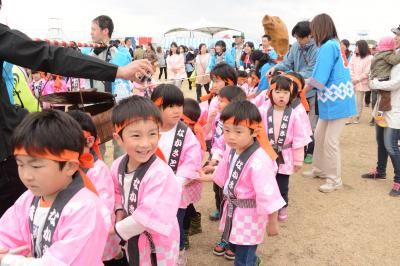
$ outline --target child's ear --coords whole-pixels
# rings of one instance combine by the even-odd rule
[[[115,141],[116,140],[119,146],[122,146],[123,145],[123,141],[120,135],[116,133],[113,133],[113,137]]]
[[[63,171],[65,171],[66,172],[68,176],[71,176],[75,174],[75,172],[77,172],[79,168],[79,162],[75,161],[67,161],[63,169]]]
[[[250,135],[254,138],[258,136],[260,132],[261,128],[256,128],[255,130],[254,128],[252,135]]]

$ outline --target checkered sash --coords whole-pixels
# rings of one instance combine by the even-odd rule
[[[188,127],[181,121],[179,121],[177,127],[174,138],[173,143],[173,144],[169,158],[168,165],[170,166],[174,173],[176,173],[178,166],[180,157],[182,152],[184,140],[186,135],[186,132]]]
[[[39,244],[39,252],[36,251],[37,232],[33,232],[34,228],[34,217],[39,204],[40,198],[39,196],[35,196],[32,202],[31,207],[29,213],[29,222],[32,244],[33,257],[37,258],[41,258],[45,253],[50,246],[51,246],[54,233],[59,220],[63,209],[73,196],[83,188],[84,184],[82,178],[78,171],[74,177],[72,181],[67,188],[58,193],[47,215],[43,229],[42,236],[42,240]]]
[[[292,147],[292,145],[290,144],[284,145],[288,128],[290,118],[293,108],[291,107],[286,107],[284,111],[283,116],[280,127],[279,135],[277,141],[278,142],[275,142],[274,131],[273,110],[273,106],[271,106],[268,110],[267,114],[268,132],[268,138],[272,146],[277,153],[278,155],[277,161],[278,165],[281,164],[285,164],[284,159],[282,153],[283,150]]]
[[[227,243],[229,242],[229,239],[232,228],[233,216],[236,207],[243,208],[255,208],[256,204],[255,199],[237,199],[234,191],[237,184],[240,178],[242,171],[251,155],[261,146],[259,144],[256,140],[253,144],[240,154],[235,163],[231,161],[236,150],[231,150],[229,158],[229,164],[234,163],[234,165],[228,186],[228,196],[224,200],[223,205],[226,200],[227,202],[227,208],[224,231],[223,230],[222,240]]]
[[[127,165],[129,160],[129,156],[127,154],[121,161],[118,169],[119,179],[119,187],[121,195],[123,195],[123,201],[128,200],[128,209],[127,211],[128,215],[132,215],[135,209],[137,208],[138,194],[141,182],[144,176],[152,164],[156,159],[156,157],[154,154],[147,162],[140,165],[135,172],[130,188],[128,199],[125,198],[124,187],[125,171],[126,173]],[[129,266],[139,266],[140,255],[139,252],[139,240],[140,234],[129,239],[127,248],[129,256]],[[157,264],[156,254],[154,242],[150,233],[146,231],[142,232],[147,238],[150,244],[151,252],[151,258],[152,266],[156,266]],[[121,241],[124,246],[125,242]]]

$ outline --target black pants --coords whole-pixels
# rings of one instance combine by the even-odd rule
[[[282,197],[285,201],[286,203],[285,207],[289,206],[288,205],[288,200],[289,182],[289,175],[286,175],[278,173],[276,176],[277,183]]]
[[[313,155],[315,142],[314,135],[312,135],[311,138],[312,141],[306,146],[305,147],[305,157],[308,153],[309,154]]]
[[[373,90],[374,91],[368,91],[365,93],[365,97],[364,100],[366,105],[370,105],[368,104],[372,103],[372,109],[374,108],[377,101],[377,92]]]
[[[166,67],[160,67],[160,71],[158,79],[161,79],[161,77],[164,71],[164,76],[166,80],[167,78],[167,71]]]
[[[223,194],[222,188],[221,188],[215,183],[213,183],[213,188],[215,195],[215,197],[216,209],[220,212],[220,216],[222,212],[221,207],[222,198],[222,192]]]
[[[202,85],[200,84],[196,84],[196,89],[197,101],[200,102],[200,98],[202,95],[202,88],[204,85],[204,88],[208,95],[210,93],[209,88],[209,83],[206,84]]]
[[[26,191],[26,188],[21,181],[19,177],[17,165],[15,159],[11,157],[5,161],[0,162],[0,217],[5,213],[7,209],[13,205],[15,201],[19,198],[20,195]]]

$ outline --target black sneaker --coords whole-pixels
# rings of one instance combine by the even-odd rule
[[[393,187],[389,194],[389,195],[393,197],[397,197],[400,196],[400,183],[396,183],[396,181],[393,185]]]
[[[386,179],[386,174],[383,174],[379,173],[375,170],[371,171],[371,172],[361,175],[362,178],[371,179]]]

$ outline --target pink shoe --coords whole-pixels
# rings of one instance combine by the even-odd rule
[[[285,207],[281,208],[278,212],[278,221],[282,222],[286,222],[286,221],[288,218],[287,207]]]

